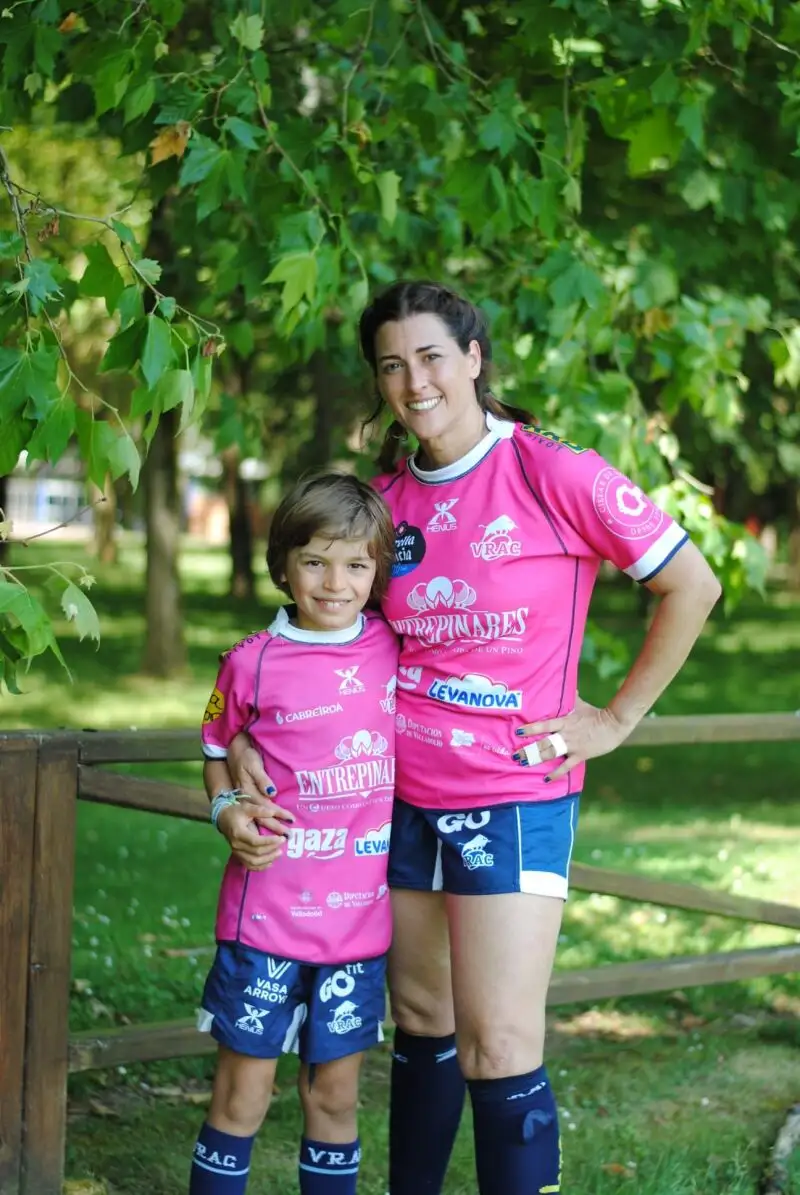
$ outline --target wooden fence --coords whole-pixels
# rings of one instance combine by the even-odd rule
[[[206,1053],[217,1048],[209,1036],[199,1034],[190,1020],[70,1034],[68,1024],[75,832],[77,799],[198,820],[208,819],[208,803],[198,789],[111,772],[102,765],[185,761],[199,758],[196,731],[138,732],[65,732],[0,734],[0,1180],[0,1195],[60,1195],[63,1175],[67,1074],[128,1063]],[[800,970],[799,944],[556,972],[547,999],[554,1005],[724,982]],[[596,893],[800,930],[800,908],[578,864],[572,865],[571,887]],[[638,727],[626,745],[647,746],[800,740],[800,715],[778,714],[648,718]]]

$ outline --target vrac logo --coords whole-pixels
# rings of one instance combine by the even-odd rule
[[[494,863],[494,856],[485,850],[490,840],[483,834],[479,834],[461,846],[462,859],[466,868],[470,871],[485,867],[492,867]]]
[[[333,1019],[327,1023],[329,1031],[338,1035],[343,1035],[362,1026],[362,1019],[355,1015],[358,1006],[352,1002],[346,1000],[333,1011]]]
[[[389,851],[391,827],[391,823],[388,821],[378,828],[367,831],[365,835],[355,840],[355,853],[357,857],[371,856],[370,857],[386,855]]]
[[[474,557],[488,561],[492,561],[502,557],[511,556],[515,557],[521,555],[521,543],[517,540],[512,538],[511,533],[518,527],[508,515],[501,515],[486,525],[482,525],[484,533],[482,539],[478,542],[472,542],[470,546]]]
[[[455,531],[457,527],[456,517],[450,512],[459,500],[457,497],[447,500],[434,503],[436,513],[432,517],[428,523],[426,530],[431,533]]]
[[[365,686],[361,680],[357,678],[356,674],[359,670],[359,666],[351,666],[351,667],[339,670],[334,670],[336,676],[342,678],[339,688],[339,693],[343,695],[353,695],[364,691]]]
[[[396,711],[396,692],[398,681],[397,675],[391,677],[384,687],[386,696],[380,700],[381,708],[388,714],[393,715]]]
[[[451,676],[444,680],[434,680],[428,690],[428,695],[435,700],[446,704],[493,712],[520,711],[522,696],[522,690],[509,690],[506,685],[479,674],[468,674],[461,678]]]
[[[269,1010],[257,1008],[247,1003],[244,1003],[245,1013],[236,1022],[236,1028],[255,1035],[263,1035],[264,1030],[263,1019],[269,1014]]]
[[[349,830],[342,828],[310,829],[296,826],[290,829],[287,842],[287,857],[294,859],[305,857],[316,858],[321,861],[335,859],[344,853]]]

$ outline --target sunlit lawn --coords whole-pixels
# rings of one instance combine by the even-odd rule
[[[595,1195],[627,1189],[649,1195],[750,1195],[786,1106],[798,1099],[800,984],[795,976],[559,1011],[555,1013],[550,1066],[564,1110],[565,1193]],[[580,861],[796,904],[800,902],[799,744],[736,744],[646,750],[630,748],[591,765],[576,853]],[[80,1028],[192,1015],[207,964],[224,843],[209,827],[83,804],[80,808],[75,901],[73,1027]],[[93,568],[100,579],[92,594],[100,611],[104,636],[99,651],[64,636],[64,650],[75,679],[71,685],[54,662],[33,669],[21,698],[0,699],[0,727],[153,727],[198,725],[221,650],[267,620],[278,596],[263,582],[263,608],[237,606],[226,597],[226,555],[189,547],[184,555],[185,615],[191,671],[168,683],[137,676],[144,629],[141,544],[129,537],[114,568]],[[209,1062],[198,1059],[80,1077],[73,1082],[68,1171],[76,1176],[96,1175],[129,1195],[166,1195],[183,1189],[191,1146],[202,1109],[187,1101],[208,1088]],[[754,598],[729,620],[716,616],[685,670],[658,706],[659,714],[794,710],[800,666],[800,606],[777,592],[766,607]],[[567,907],[558,966],[568,967],[795,941],[795,933],[588,895],[575,895]],[[298,1122],[289,1064],[279,1080],[280,1096],[258,1146],[250,1189],[256,1195],[293,1190]],[[364,1195],[383,1195],[387,1058],[385,1051],[371,1059],[363,1100]],[[643,631],[629,587],[605,585],[594,606],[598,621],[634,645]],[[466,1121],[447,1194],[475,1192]],[[157,773],[189,784],[199,779],[198,765],[170,765]],[[589,700],[603,701],[611,689],[586,673],[580,689]],[[40,558],[74,558],[82,548],[37,548]]]

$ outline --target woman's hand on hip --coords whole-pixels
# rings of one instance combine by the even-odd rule
[[[540,736],[535,743],[520,747],[512,757],[524,767],[563,758],[563,762],[546,777],[547,782],[561,777],[586,760],[607,754],[620,745],[631,732],[632,726],[623,726],[609,709],[594,707],[577,696],[575,707],[571,713],[565,716],[526,724],[516,730],[517,736]]]

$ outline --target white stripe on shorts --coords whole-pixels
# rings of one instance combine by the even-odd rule
[[[551,872],[530,870],[520,872],[520,892],[533,895],[555,897],[566,901],[568,894],[568,882],[566,877]]]

